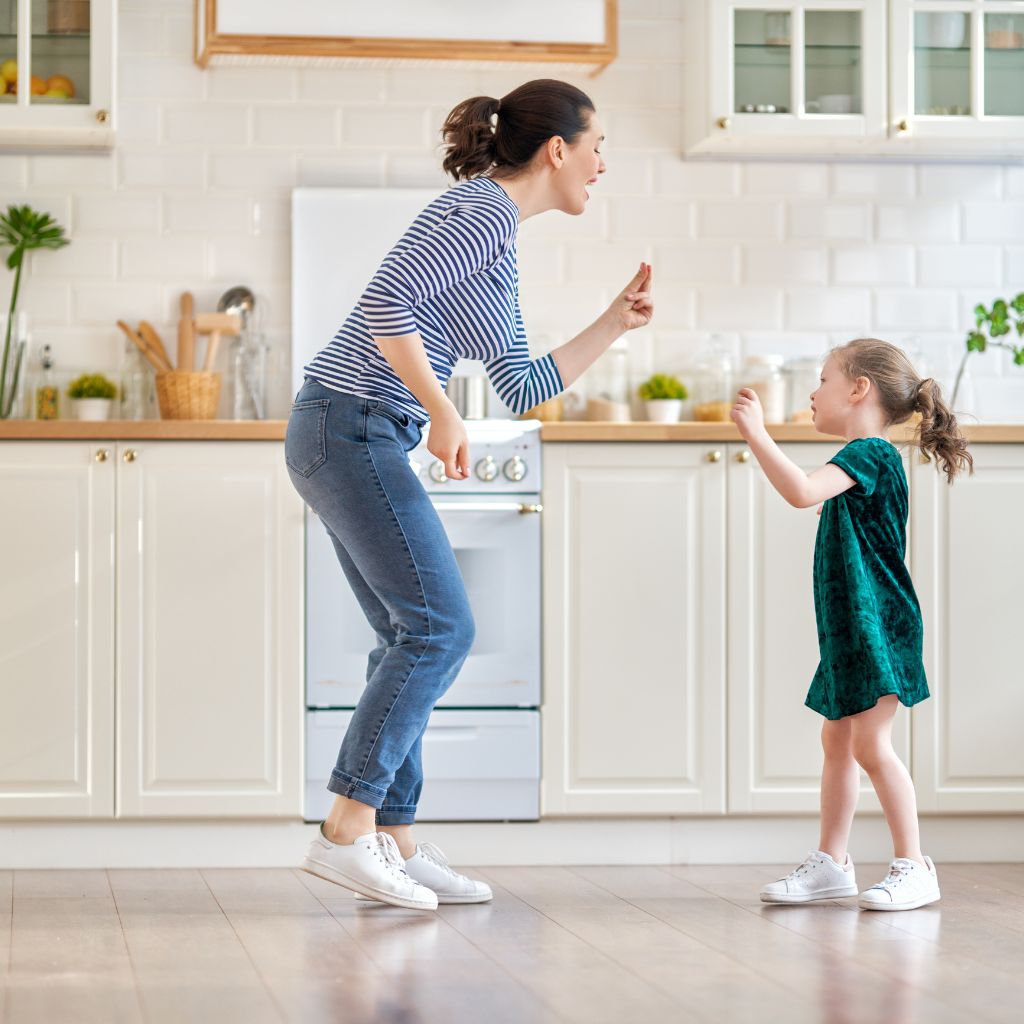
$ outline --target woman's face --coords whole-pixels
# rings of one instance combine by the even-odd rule
[[[566,213],[579,216],[584,210],[589,198],[589,189],[606,169],[600,152],[604,138],[604,131],[596,114],[592,113],[586,130],[577,138],[576,142],[564,145],[564,158],[553,179],[556,192],[554,207]]]

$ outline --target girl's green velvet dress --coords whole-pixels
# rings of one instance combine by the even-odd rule
[[[908,488],[900,454],[892,444],[882,438],[872,437],[851,441],[831,460],[855,481],[854,487],[824,503],[819,522],[814,557],[814,597],[821,660],[805,704],[832,721],[870,709],[883,695],[894,694],[908,708],[930,696],[922,660],[922,624],[920,608],[905,561]]]

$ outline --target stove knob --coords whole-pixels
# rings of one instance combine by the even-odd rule
[[[430,467],[428,472],[431,479],[437,483],[443,483],[447,482],[444,464],[439,461],[435,461]]]
[[[503,472],[507,479],[513,482],[519,482],[523,480],[527,473],[527,467],[524,461],[518,456],[514,456],[503,465]]]
[[[476,476],[482,481],[487,482],[493,481],[499,475],[499,468],[492,456],[488,455],[477,463],[475,469]]]

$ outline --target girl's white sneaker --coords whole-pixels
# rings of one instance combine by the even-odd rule
[[[303,870],[371,899],[391,905],[412,909],[434,910],[439,903],[435,893],[409,876],[394,838],[387,833],[373,832],[359,837],[350,845],[335,844],[325,837],[321,828],[317,837],[313,840],[302,866]]]
[[[896,858],[891,862],[887,876],[880,882],[860,894],[858,905],[865,910],[899,911],[916,909],[939,900],[941,896],[935,868],[930,858],[925,856],[926,868],[912,859]]]
[[[821,851],[812,851],[802,863],[790,874],[765,886],[760,892],[760,898],[763,902],[777,904],[798,904],[821,900],[828,900],[858,895],[853,863],[848,853],[844,864],[840,865],[829,855]]]
[[[487,902],[493,899],[492,890],[485,882],[472,879],[454,870],[441,850],[431,843],[419,843],[416,852],[404,865],[410,876],[435,893],[439,904],[466,904]]]

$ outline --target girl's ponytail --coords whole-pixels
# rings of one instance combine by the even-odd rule
[[[456,180],[469,179],[486,173],[494,165],[496,157],[495,130],[491,119],[499,112],[500,100],[490,97],[478,96],[460,102],[448,115],[441,131],[446,151],[443,163],[444,170]]]
[[[927,457],[937,459],[950,484],[957,475],[965,470],[973,473],[973,459],[968,449],[967,441],[960,431],[954,414],[946,404],[938,384],[933,378],[924,378],[917,383],[914,411],[920,414],[917,443]]]

